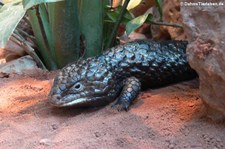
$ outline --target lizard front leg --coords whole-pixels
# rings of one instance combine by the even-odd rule
[[[140,91],[141,87],[141,83],[138,79],[134,77],[131,77],[124,80],[122,92],[120,94],[117,100],[112,106],[112,108],[114,108],[118,110],[118,111],[125,110],[127,111],[132,102],[138,95]]]

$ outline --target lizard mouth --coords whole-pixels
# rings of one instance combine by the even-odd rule
[[[94,97],[90,98],[86,97],[77,97],[77,95],[73,94],[67,95],[62,97],[61,95],[57,94],[53,95],[50,95],[49,97],[49,101],[52,106],[59,107],[96,107],[105,105],[113,101],[113,98],[101,97]]]
[[[87,101],[87,99],[85,98],[81,98],[68,102],[61,104],[61,107],[72,106],[79,104],[86,103]]]
[[[87,102],[88,101],[87,98],[77,98],[77,96],[75,95],[67,95],[63,97],[60,97],[62,96],[56,94],[56,95],[49,96],[49,100],[51,105],[58,107],[62,107],[73,106],[80,104],[83,104]]]

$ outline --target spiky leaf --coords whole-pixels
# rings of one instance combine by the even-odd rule
[[[23,5],[25,9],[28,9],[36,5],[43,3],[53,2],[64,1],[62,0],[23,0]]]
[[[0,10],[0,22],[1,26],[0,31],[0,47],[4,47],[9,39],[10,37],[17,25],[24,15],[26,11],[24,10],[22,5],[21,0],[17,0],[10,3],[5,4]]]

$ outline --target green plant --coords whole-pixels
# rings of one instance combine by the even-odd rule
[[[6,3],[0,10],[0,24],[6,24],[8,28],[0,28],[0,47],[4,47],[22,17],[27,13],[30,19],[29,20],[33,30],[38,48],[34,50],[39,54],[39,56],[49,70],[61,68],[68,63],[76,60],[82,57],[88,57],[97,55],[104,49],[113,46],[115,43],[115,39],[118,28],[121,23],[125,24],[127,33],[128,34],[139,27],[148,20],[151,23],[157,23],[152,20],[151,14],[147,12],[143,15],[136,18],[127,10],[127,7],[133,7],[138,4],[141,0],[125,0],[123,5],[112,11],[107,7],[108,4],[106,0],[34,0],[11,0],[11,2]],[[20,39],[18,35],[17,39],[22,42],[27,51],[36,61],[40,61],[34,51],[24,39]],[[161,0],[155,0],[162,19],[162,4]]]
[[[162,0],[155,0],[155,3],[157,7],[158,11],[160,15],[160,22],[157,22],[153,20],[153,14],[150,13],[150,11],[146,11],[144,14],[137,17],[134,17],[134,16],[129,10],[137,6],[141,1],[142,0],[124,0],[123,6],[119,6],[115,11],[107,11],[107,16],[105,20],[105,21],[113,23],[121,23],[125,25],[126,27],[126,32],[128,36],[132,31],[133,31],[140,27],[141,26],[145,23],[148,23],[158,25],[163,25],[177,27],[182,27],[182,26],[178,24],[174,24],[168,23],[162,21],[163,16],[162,9]],[[117,18],[118,19],[122,11],[122,13],[120,20],[118,22]],[[127,8],[123,13],[121,8],[126,8],[127,6]],[[129,6],[128,4],[129,1]]]

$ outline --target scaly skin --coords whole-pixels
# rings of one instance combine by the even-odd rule
[[[68,65],[64,68],[62,70],[55,79],[52,89],[49,95],[49,99],[52,105],[60,107],[69,106],[83,107],[86,106],[95,106],[104,105],[118,98],[113,107],[119,110],[127,110],[132,102],[138,95],[141,88],[154,88],[194,78],[196,74],[194,70],[190,68],[186,58],[186,48],[187,42],[183,41],[166,41],[162,42],[137,40],[123,45],[119,45],[108,50],[98,57],[89,58],[85,60],[80,60],[74,63]]]

